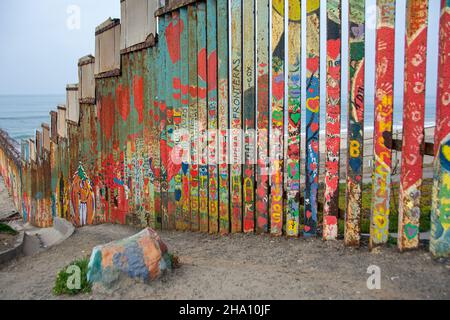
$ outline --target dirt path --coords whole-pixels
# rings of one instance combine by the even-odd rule
[[[366,249],[356,250],[343,248],[342,243],[325,243],[319,240],[273,239],[267,236],[257,236],[235,235],[224,238],[193,233],[162,232],[161,235],[171,250],[181,257],[182,267],[149,286],[128,281],[121,283],[113,292],[95,291],[91,296],[80,296],[76,299],[261,299],[450,299],[450,264],[433,261],[425,250],[401,254],[391,247],[378,254],[369,254]],[[34,257],[25,257],[0,267],[0,299],[54,299],[51,292],[57,272],[74,259],[89,255],[93,246],[135,234],[137,230],[125,226],[103,225],[80,229],[64,243]],[[378,291],[367,290],[367,268],[372,265],[381,267],[382,289]]]

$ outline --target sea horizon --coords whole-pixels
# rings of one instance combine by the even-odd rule
[[[0,128],[8,132],[11,137],[19,142],[23,139],[28,139],[34,137],[36,130],[41,128],[42,123],[46,123],[50,124],[50,111],[55,110],[58,105],[65,104],[66,98],[65,94],[50,93],[48,94],[0,94]],[[436,104],[435,97],[426,97],[425,127],[431,127],[435,125],[435,108]],[[400,108],[403,97],[395,97],[394,116],[394,130],[402,129],[403,107]],[[373,104],[366,99],[365,126],[365,132],[372,132],[374,127],[374,111]],[[325,134],[325,111],[326,107],[322,100],[320,117],[321,121],[320,133]],[[347,123],[347,111],[343,104],[342,119],[342,133],[346,133]],[[303,107],[302,118],[302,135],[304,135],[305,129],[305,111]]]

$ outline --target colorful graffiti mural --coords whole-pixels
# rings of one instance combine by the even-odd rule
[[[342,0],[326,1],[327,22],[325,139],[322,148],[319,141],[320,127],[320,0],[307,0],[304,9],[300,0],[247,1],[207,0],[165,6],[157,11],[159,35],[152,35],[144,42],[118,51],[120,69],[92,74],[92,95],[79,100],[79,119],[65,120],[65,114],[74,114],[70,106],[61,106],[51,114],[51,138],[46,142],[43,134],[37,133],[36,139],[22,142],[21,161],[15,161],[0,133],[0,171],[24,219],[40,227],[50,226],[56,216],[70,220],[77,226],[110,222],[157,229],[201,232],[216,234],[241,233],[269,233],[275,236],[315,236],[322,231],[323,240],[337,240],[340,220],[339,203],[345,206],[345,245],[360,246],[362,210],[365,73],[365,1],[353,0],[349,1],[349,83],[347,173],[340,172],[342,129],[341,109],[342,31]],[[399,229],[401,251],[416,248],[418,243],[422,173],[424,105],[426,65],[427,2],[410,0],[408,5],[405,82],[405,105]],[[370,245],[371,249],[388,243],[393,149],[399,149],[399,141],[393,141],[393,113],[395,29],[396,0],[379,0],[377,4],[374,156]],[[450,133],[448,54],[449,1],[442,0],[436,139],[436,162],[431,249],[435,256],[448,256],[447,187],[448,137]],[[302,56],[302,16],[306,12],[306,56]],[[340,178],[347,178],[347,199],[339,199]],[[90,56],[79,63],[79,68],[94,67],[97,60]],[[306,57],[306,86],[302,87],[301,59]],[[97,36],[120,25],[111,19],[111,25],[97,30]],[[304,119],[301,100],[303,93],[306,101]],[[319,177],[320,156],[324,173]],[[306,128],[303,144],[302,123]],[[323,184],[323,194],[318,193]]]
[[[95,220],[95,197],[91,182],[84,169],[82,165],[80,164],[72,180],[71,187],[71,200],[72,208],[73,212],[71,212],[71,221],[77,226],[81,227],[89,224],[93,224]]]

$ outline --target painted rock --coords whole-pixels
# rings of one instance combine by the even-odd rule
[[[169,253],[165,244],[154,230],[148,228],[131,237],[94,248],[90,259],[87,278],[90,283],[100,283],[107,287],[113,285],[122,276],[127,276],[134,279],[143,281],[147,283],[157,279],[166,271],[172,269],[173,257]]]

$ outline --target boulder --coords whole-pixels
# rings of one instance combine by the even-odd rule
[[[88,270],[88,281],[92,283],[100,283],[107,287],[111,286],[122,276],[127,276],[133,279],[140,280],[147,283],[157,279],[166,271],[172,269],[173,256],[169,254],[167,247],[156,232],[149,227],[141,232],[131,237],[94,248],[90,260]]]

